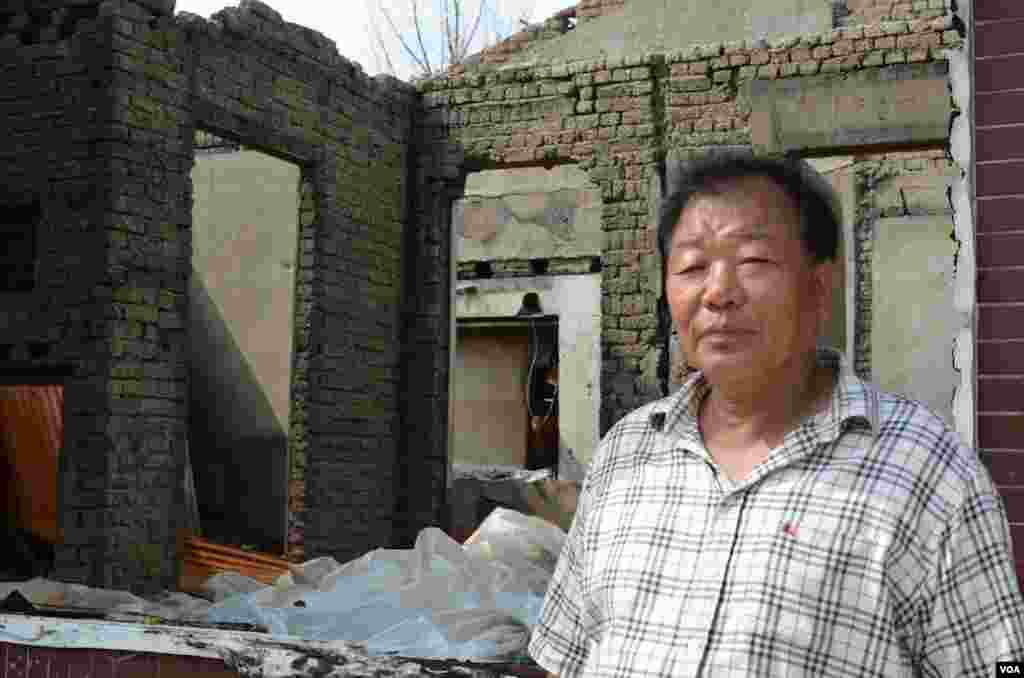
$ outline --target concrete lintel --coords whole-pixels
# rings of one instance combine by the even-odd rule
[[[534,277],[478,279],[470,281],[461,281],[457,283],[457,294],[461,295],[465,294],[482,293],[480,294],[520,291],[524,292],[550,290],[554,288],[554,279],[550,276],[538,276]]]
[[[944,143],[948,137],[949,119],[952,110],[946,63],[898,65],[843,74],[830,74],[782,80],[755,80],[745,84],[741,93],[750,103],[752,143],[756,149],[769,152],[798,151],[872,145]]]

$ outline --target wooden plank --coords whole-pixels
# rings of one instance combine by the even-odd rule
[[[283,559],[269,554],[247,551],[239,548],[217,544],[197,537],[190,537],[185,540],[186,547],[192,552],[213,554],[246,561],[257,565],[261,565],[271,568],[282,568],[287,569],[289,563]]]

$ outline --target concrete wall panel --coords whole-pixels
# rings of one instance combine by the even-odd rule
[[[962,322],[953,304],[955,243],[950,236],[953,229],[952,219],[946,216],[881,219],[876,225],[873,267],[872,334],[872,376],[883,389],[900,393],[922,401],[953,424],[953,396],[960,379],[953,365],[952,350]]]
[[[564,258],[600,255],[603,243],[601,227],[602,204],[600,188],[590,182],[585,171],[573,166],[563,166],[552,169],[534,168],[499,170],[472,173],[467,179],[465,197],[456,203],[454,219],[460,261],[489,261],[513,259]]]
[[[754,146],[767,151],[782,151],[794,149],[817,149],[890,143],[941,143],[947,138],[951,108],[945,63],[895,65],[887,69],[867,69],[846,74],[825,74],[802,78],[771,81],[754,80],[744,87],[743,95],[749,98],[751,110],[751,138]]]
[[[664,51],[713,42],[740,41],[752,38],[772,39],[780,36],[829,31],[833,27],[833,12],[829,3],[818,0],[725,0],[721,2],[668,2],[664,0],[630,0],[623,12],[586,22],[564,36],[529,50],[528,55],[540,61],[629,57],[653,51]]]
[[[454,373],[453,406],[453,463],[516,466],[525,466],[527,440],[526,377],[529,367],[529,336],[525,326],[502,332],[460,332],[457,341],[455,362],[452,367]]]

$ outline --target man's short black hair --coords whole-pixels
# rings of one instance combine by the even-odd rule
[[[837,258],[840,233],[840,208],[837,196],[827,181],[807,163],[794,156],[760,156],[747,152],[718,152],[710,153],[688,163],[672,186],[667,187],[668,193],[661,210],[658,225],[658,246],[664,273],[673,233],[683,211],[694,197],[718,194],[728,182],[749,177],[764,177],[778,185],[797,208],[800,216],[799,235],[806,251],[816,263]]]
[[[793,155],[781,156],[756,155],[750,152],[717,152],[709,153],[687,163],[678,177],[666,189],[667,195],[661,207],[657,228],[657,237],[664,284],[673,233],[683,211],[694,197],[718,194],[729,182],[750,177],[764,177],[776,183],[791,200],[799,213],[799,235],[805,250],[814,262],[834,261],[837,257],[841,228],[841,206],[837,195],[828,182],[806,162]],[[658,334],[662,345],[657,371],[663,397],[668,394],[671,317],[663,285],[657,311]]]

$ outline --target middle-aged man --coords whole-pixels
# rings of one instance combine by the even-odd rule
[[[804,162],[747,155],[712,155],[690,164],[668,198],[657,230],[667,305],[693,373],[677,393],[636,410],[617,423],[603,439],[589,468],[576,514],[528,650],[540,666],[561,677],[758,676],[819,677],[992,676],[997,661],[1024,660],[1024,606],[1016,580],[1005,512],[986,468],[942,420],[915,400],[880,392],[851,373],[836,351],[817,347],[837,281],[838,205],[828,184]]]

